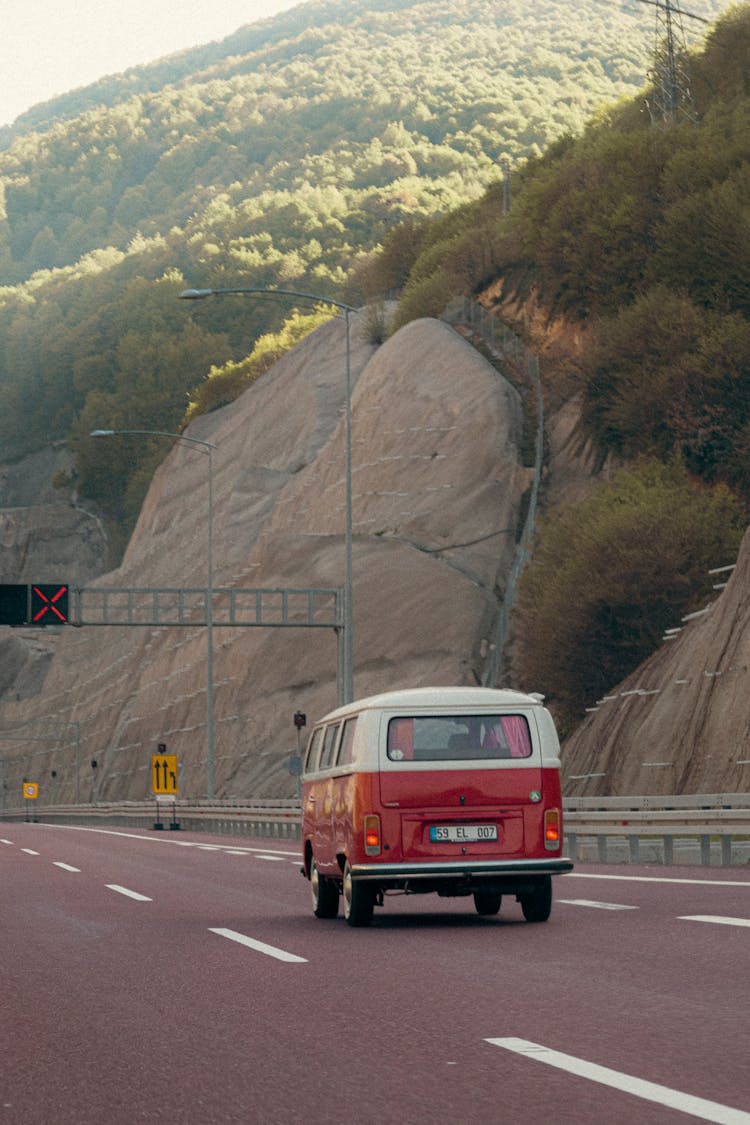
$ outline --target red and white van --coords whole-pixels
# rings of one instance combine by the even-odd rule
[[[516,895],[527,921],[546,922],[551,910],[551,875],[572,870],[573,864],[562,856],[563,830],[558,739],[552,718],[538,695],[483,688],[438,687],[388,692],[342,706],[313,725],[303,761],[302,792],[303,874],[310,880],[314,914],[320,918],[336,917],[341,894],[346,921],[353,926],[367,925],[387,893],[436,893],[441,896],[472,896],[479,915],[497,914],[504,894]]]

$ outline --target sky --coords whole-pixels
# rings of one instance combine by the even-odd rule
[[[302,0],[123,0],[119,4],[109,0],[2,0],[2,15],[0,19],[0,125],[9,124],[33,105],[110,75],[184,49],[221,39],[243,26],[296,6]]]

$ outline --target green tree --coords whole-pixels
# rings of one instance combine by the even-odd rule
[[[646,454],[667,460],[675,449],[681,452],[688,468],[708,481],[723,480],[736,486],[746,478],[744,442],[739,439],[750,422],[750,323],[738,313],[724,314],[699,307],[685,295],[657,286],[613,317],[600,319],[581,368],[585,383],[582,421],[603,461],[610,452],[627,459]]]

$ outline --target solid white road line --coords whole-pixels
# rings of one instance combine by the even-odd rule
[[[648,876],[640,876],[613,874],[598,874],[575,871],[561,875],[560,879],[564,880],[580,878],[588,879],[628,881],[650,883],[659,883],[713,886],[742,887],[750,888],[750,880],[726,880],[683,878]]]
[[[610,903],[599,901],[580,899],[559,899],[555,898],[555,904],[561,903],[614,911],[621,910],[638,910],[638,906]]]
[[[137,892],[128,889],[119,885],[113,884],[106,884],[107,888],[137,901],[144,901],[142,902],[152,901],[152,899]]]
[[[750,1125],[750,1113],[698,1097],[604,1067],[524,1039],[511,1037],[486,1039],[486,1042],[579,1076],[696,1117],[722,1125]]]
[[[60,868],[69,872],[80,873],[80,869],[78,868],[59,861],[54,861],[54,865]]]
[[[226,845],[203,845],[195,841],[173,839],[172,836],[161,836],[157,833],[150,835],[146,835],[114,829],[108,829],[75,825],[45,825],[41,824],[36,827],[44,828],[44,827],[110,835],[187,848],[211,850],[222,850]],[[250,846],[244,847],[240,849],[249,853],[267,853],[268,849]],[[300,855],[300,850],[290,851],[275,849],[276,854],[296,857]],[[234,845],[231,850],[240,850],[239,845]],[[11,840],[0,842],[13,843]]]
[[[287,952],[254,939],[233,930],[224,928],[209,928],[209,932],[222,936],[254,950],[288,963],[306,963],[307,959]]]
[[[679,916],[679,920],[690,920],[694,921],[718,924],[731,925],[743,927],[750,927],[750,919],[746,918],[736,918],[724,916],[702,915],[697,915],[693,916]]]

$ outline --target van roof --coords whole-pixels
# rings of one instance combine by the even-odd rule
[[[540,693],[526,693],[509,689],[494,689],[477,687],[440,686],[395,690],[363,698],[344,705],[324,716],[320,721],[364,710],[377,709],[394,709],[485,707],[490,709],[516,706],[540,706],[544,698]]]

